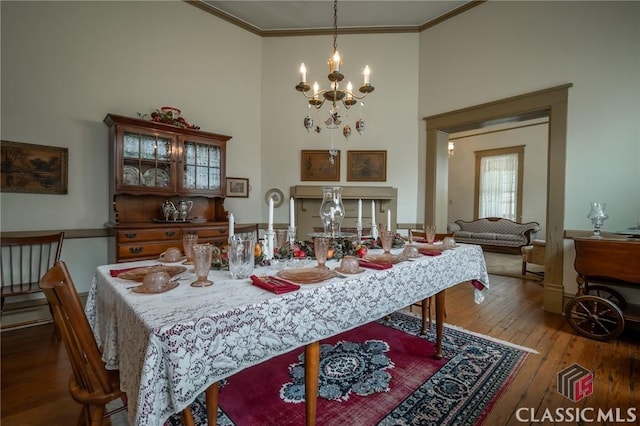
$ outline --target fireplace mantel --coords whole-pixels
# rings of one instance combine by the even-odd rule
[[[371,200],[375,201],[376,207],[376,221],[379,226],[386,224],[386,211],[390,209],[392,229],[396,230],[397,206],[397,188],[381,186],[306,185],[299,185],[290,187],[290,196],[294,198],[295,202],[297,234],[297,238],[306,239],[308,235],[322,228],[322,222],[319,215],[319,211],[323,196],[323,188],[329,186],[343,186],[342,197],[346,212],[341,228],[345,232],[355,232],[358,209],[358,200],[361,199],[363,203],[363,233],[368,234],[371,224]]]

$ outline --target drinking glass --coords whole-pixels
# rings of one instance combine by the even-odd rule
[[[255,239],[252,237],[237,234],[229,238],[228,253],[229,267],[229,271],[233,279],[244,279],[249,278],[253,271],[254,267],[254,259]]]
[[[185,254],[186,259],[182,264],[189,265],[193,264],[193,246],[197,244],[198,240],[198,235],[195,233],[191,233],[183,235],[183,246]]]
[[[395,234],[393,231],[386,231],[386,230],[380,232],[380,236],[382,247],[384,251],[384,254],[389,254],[392,246],[393,241]]]
[[[325,268],[325,264],[327,259],[330,240],[329,238],[321,237],[317,237],[313,239],[314,247],[314,251],[317,262],[317,268]]]
[[[436,227],[434,225],[430,225],[425,227],[425,233],[426,239],[429,244],[432,244],[435,240],[436,231]]]
[[[211,265],[212,257],[212,245],[208,244],[195,244],[192,248],[194,269],[197,279],[190,285],[196,287],[203,287],[212,285],[214,283],[207,279]]]
[[[286,229],[276,229],[275,232],[275,250],[277,251],[283,246],[287,243],[288,234],[288,230]]]

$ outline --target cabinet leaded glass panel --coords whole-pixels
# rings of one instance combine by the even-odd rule
[[[215,190],[217,191],[221,189],[221,148],[213,145],[184,141],[184,179],[183,184],[185,189],[206,190]]]

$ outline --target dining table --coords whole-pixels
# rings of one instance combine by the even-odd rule
[[[325,280],[315,283],[302,283],[297,290],[278,294],[252,284],[252,279],[233,279],[228,270],[211,269],[207,277],[214,284],[207,287],[194,287],[190,285],[196,279],[192,265],[175,277],[179,283],[164,293],[134,292],[139,283],[117,276],[120,270],[162,264],[158,259],[98,266],[93,278],[85,310],[107,368],[119,370],[121,387],[127,393],[129,404],[128,416],[131,425],[163,425],[170,416],[183,410],[211,385],[242,370],[298,348],[306,348],[306,420],[308,425],[315,425],[319,347],[321,340],[379,319],[389,314],[435,295],[437,342],[435,353],[424,355],[441,357],[445,293],[446,289],[461,283],[472,282],[476,302],[483,299],[490,284],[481,246],[459,244],[454,248],[437,251],[438,255],[426,255],[407,259],[400,256],[402,249],[393,249],[391,254],[402,260],[380,269],[361,268],[354,274],[333,273]],[[276,276],[286,270],[287,262],[279,262],[278,266],[256,266],[253,272],[256,276]],[[333,270],[340,265],[339,260],[328,260],[325,267]],[[382,250],[369,250],[369,256],[373,256]],[[308,269],[316,264],[311,259]]]

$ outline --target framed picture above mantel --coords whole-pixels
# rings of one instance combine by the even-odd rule
[[[347,151],[347,181],[373,181],[386,182],[387,154],[387,150],[369,151],[360,150],[356,151]]]
[[[340,151],[337,151],[337,155],[331,157],[328,150],[301,150],[301,181],[340,181]],[[330,160],[332,157],[333,161]]]

